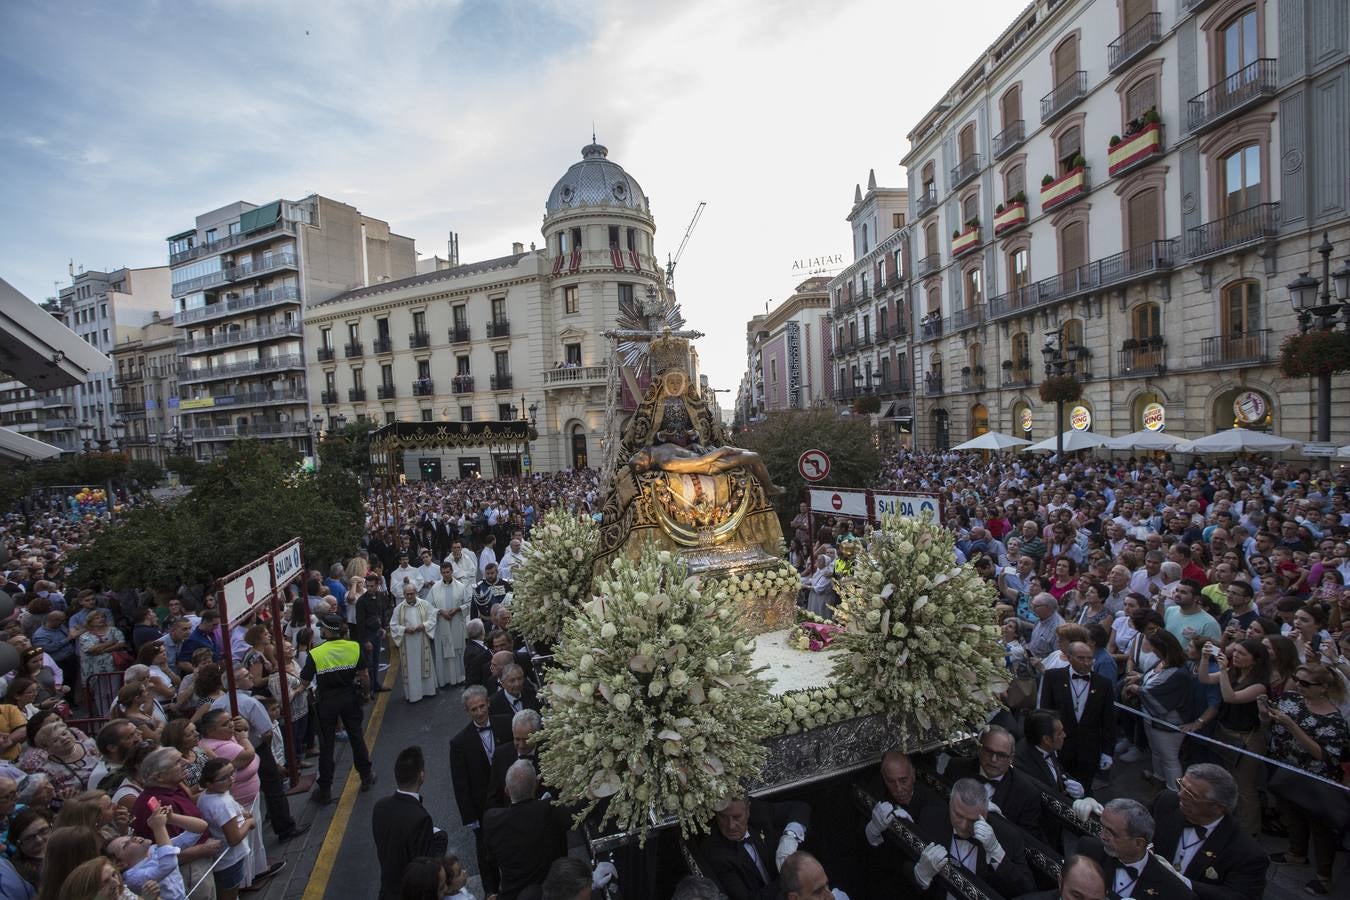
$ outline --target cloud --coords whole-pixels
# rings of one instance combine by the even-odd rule
[[[257,202],[318,192],[349,201],[415,239],[423,253],[444,253],[446,231],[460,231],[464,260],[501,255],[513,241],[538,242],[544,199],[596,127],[599,139],[645,189],[657,218],[660,253],[674,251],[698,202],[709,205],[681,263],[677,285],[690,325],[710,333],[699,349],[714,386],[734,388],[744,368],[743,321],[793,289],[792,259],[848,251],[852,189],[873,167],[883,185],[899,185],[906,133],[1002,28],[1015,10],[996,0],[966,3],[957,17],[940,4],[869,2],[586,0],[402,0],[377,5],[355,0],[291,3],[233,0],[226,2],[75,3],[54,14],[46,3],[9,3],[0,17],[0,162],[8,176],[0,187],[0,272],[39,300],[66,271],[66,263],[156,265],[167,259],[163,237],[190,225],[193,215],[238,199]]]

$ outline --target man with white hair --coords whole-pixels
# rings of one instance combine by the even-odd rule
[[[1163,790],[1153,802],[1152,813],[1155,822],[1154,851],[1166,859],[1190,882],[1191,888],[1201,900],[1258,900],[1263,896],[1269,860],[1261,846],[1243,830],[1233,814],[1238,804],[1238,787],[1231,773],[1216,764],[1201,763],[1190,766],[1178,782],[1176,791]]]
[[[510,805],[487,810],[483,822],[484,839],[491,857],[495,861],[500,885],[497,894],[498,900],[515,900],[526,887],[542,884],[553,861],[567,854],[568,813],[547,799],[537,799],[537,773],[532,763],[523,760],[513,763],[506,773],[505,788]]]
[[[1132,799],[1118,798],[1103,805],[1090,798],[1084,798],[1074,803],[1075,812],[1088,811],[1095,806],[1101,821],[1101,837],[1086,836],[1079,840],[1077,851],[1094,860],[1101,866],[1107,887],[1118,897],[1161,897],[1194,900],[1195,895],[1188,882],[1161,857],[1149,852],[1156,826],[1153,817],[1141,803]]]
[[[438,618],[430,603],[418,596],[418,589],[412,582],[403,582],[401,595],[404,600],[395,606],[390,619],[389,633],[392,643],[399,648],[402,656],[402,675],[405,700],[411,703],[436,694],[437,688],[435,672],[433,641],[438,624]]]
[[[954,784],[947,808],[930,807],[921,812],[916,831],[929,842],[914,867],[913,878],[926,899],[938,900],[949,893],[939,877],[948,867],[959,868],[961,874],[989,894],[991,890],[1005,897],[1021,896],[1034,890],[1035,882],[1025,860],[1024,845],[1015,828],[1001,821],[988,822],[988,799],[984,786],[974,778],[962,778]]]
[[[461,822],[474,834],[480,873],[484,880],[484,890],[488,895],[497,891],[496,873],[487,856],[481,827],[483,815],[487,811],[493,760],[498,751],[510,746],[513,737],[510,717],[491,716],[487,691],[482,685],[470,685],[463,690],[462,701],[470,720],[450,741],[450,763],[453,791]]]
[[[542,726],[542,719],[538,711],[527,708],[514,714],[511,719],[511,731],[512,739],[510,743],[496,748],[492,761],[487,800],[489,807],[505,805],[510,799],[505,787],[506,776],[511,766],[521,761],[529,762],[539,773],[538,751],[533,741],[533,736]],[[548,796],[549,792],[544,785],[535,782],[540,796]]]

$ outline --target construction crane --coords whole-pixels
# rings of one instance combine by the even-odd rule
[[[680,260],[694,230],[700,219],[707,202],[701,201],[698,206],[688,226],[681,242],[673,257],[668,256],[668,262],[666,278],[668,288],[673,288],[674,274],[676,266]]]

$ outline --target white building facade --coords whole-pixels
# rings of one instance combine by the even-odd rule
[[[1071,354],[1093,430],[1114,435],[1136,430],[1161,407],[1168,431],[1193,438],[1238,423],[1304,439],[1312,438],[1315,386],[1307,379],[1283,379],[1274,363],[1281,339],[1298,327],[1284,287],[1302,271],[1321,272],[1316,248],[1326,232],[1335,248],[1333,269],[1350,251],[1350,7],[1337,0],[1035,0],[911,131],[908,170],[911,271],[907,272],[915,340],[910,363],[919,398],[916,426],[920,447],[946,447],[990,428],[1038,440],[1055,433],[1055,407],[1037,396],[1048,334]],[[1333,441],[1350,442],[1350,421],[1333,417]]]

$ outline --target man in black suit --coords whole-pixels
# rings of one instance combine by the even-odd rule
[[[779,893],[779,871],[784,860],[797,850],[804,839],[810,816],[810,808],[803,802],[775,803],[742,798],[733,798],[716,817],[714,827],[703,843],[700,852],[706,873],[717,882],[729,900],[773,900]]]
[[[1032,777],[1019,772],[1012,767],[1016,745],[1011,733],[998,725],[987,725],[980,735],[976,758],[953,760],[947,768],[943,776],[952,783],[963,778],[973,778],[982,783],[990,801],[990,810],[1001,815],[1010,823],[1022,829],[1040,841],[1047,841],[1047,836],[1041,828],[1041,788]]]
[[[526,708],[511,717],[511,742],[499,746],[493,758],[489,780],[487,803],[489,808],[504,806],[509,802],[505,787],[507,770],[517,761],[524,760],[533,764],[537,777],[540,771],[536,750],[531,741],[531,736],[541,728],[542,720],[537,711]],[[547,793],[547,787],[538,783],[541,796]]]
[[[534,687],[526,683],[524,671],[518,664],[512,663],[503,667],[500,678],[500,687],[492,696],[490,702],[490,710],[493,715],[513,715],[523,709],[531,709],[537,712],[541,711],[540,702]]]
[[[366,590],[356,602],[355,621],[353,628],[353,639],[361,645],[368,660],[372,694],[390,690],[380,685],[379,672],[381,643],[385,633],[385,610],[391,606],[387,593],[383,589],[383,577],[374,573],[369,573],[365,576]]]
[[[464,688],[462,701],[471,721],[450,740],[450,762],[453,790],[461,821],[474,834],[479,868],[487,894],[497,890],[496,873],[489,864],[481,826],[483,816],[488,808],[488,794],[491,781],[492,762],[498,748],[510,746],[511,736],[510,717],[490,717],[487,692],[483,687],[475,685]]]
[[[927,900],[938,900],[948,894],[947,888],[938,876],[945,867],[957,866],[964,870],[960,873],[983,889],[987,887],[1005,897],[1016,897],[1034,890],[1035,882],[1026,862],[1024,845],[1015,828],[1001,820],[987,821],[988,803],[984,785],[971,777],[954,783],[947,809],[928,807],[920,816],[916,830],[929,843],[913,869],[913,878]]]
[[[1201,900],[1259,900],[1263,895],[1269,860],[1257,842],[1243,831],[1233,814],[1238,802],[1237,786],[1232,774],[1218,765],[1202,763],[1190,766],[1179,782],[1179,792],[1164,790],[1154,800],[1152,812],[1155,821],[1154,850],[1191,882],[1191,888]]]
[[[864,826],[864,835],[871,850],[866,857],[869,883],[873,896],[886,896],[892,893],[896,880],[906,878],[912,863],[894,847],[885,845],[884,836],[892,821],[898,820],[907,827],[913,828],[922,810],[930,806],[941,807],[945,805],[938,793],[917,778],[915,768],[907,755],[898,751],[891,751],[884,755],[877,774],[865,786],[870,796],[879,798]]]
[[[429,856],[439,858],[445,855],[448,842],[446,833],[433,825],[432,818],[423,806],[419,791],[425,779],[425,764],[421,746],[405,748],[396,758],[394,772],[397,788],[395,793],[376,802],[372,814],[372,829],[381,871],[379,900],[396,900],[400,895],[400,885],[407,864],[417,857]]]
[[[492,653],[484,642],[484,627],[481,620],[471,619],[466,622],[465,668],[466,674],[466,686],[478,685],[486,687],[490,677],[489,673]]]
[[[1179,900],[1195,900],[1196,895],[1164,859],[1148,852],[1155,830],[1154,819],[1142,804],[1134,800],[1122,798],[1108,802],[1100,811],[1101,823],[1101,839],[1087,835],[1078,842],[1078,852],[1091,858],[1101,866],[1110,898],[1143,897],[1175,898]]]
[[[1024,738],[1018,746],[1014,759],[1014,768],[1039,782],[1044,789],[1076,799],[1084,796],[1083,786],[1067,775],[1059,755],[1066,738],[1066,731],[1058,713],[1045,710],[1037,710],[1028,714],[1024,726]]]
[[[1069,667],[1050,671],[1043,678],[1039,707],[1058,712],[1066,732],[1066,738],[1060,754],[1068,774],[1081,785],[1085,793],[1091,793],[1093,779],[1097,773],[1110,767],[1116,739],[1116,716],[1114,704],[1114,686],[1106,677],[1093,672],[1093,650],[1088,643],[1076,642],[1069,645]]]
[[[516,900],[523,890],[543,882],[553,861],[567,854],[568,813],[548,800],[535,799],[537,792],[537,775],[534,766],[524,761],[518,761],[509,768],[506,778],[506,791],[511,805],[487,810],[483,822],[484,836],[491,862],[495,865],[499,880],[498,900]]]
[[[1100,866],[1092,859],[1084,855],[1075,855],[1066,859],[1061,869],[1058,888],[1051,890],[1023,895],[1019,900],[1105,900],[1108,896],[1103,875]]]

